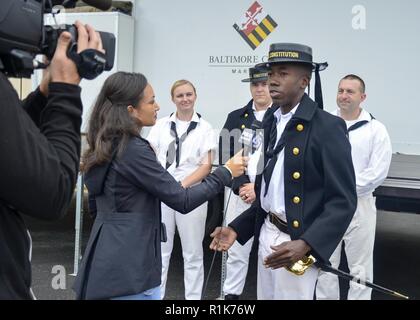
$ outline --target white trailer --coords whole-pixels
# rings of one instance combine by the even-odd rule
[[[135,31],[134,70],[145,73],[155,89],[161,108],[161,116],[172,112],[173,106],[170,100],[169,89],[174,80],[184,77],[192,80],[198,87],[198,108],[215,127],[222,127],[227,112],[245,104],[250,96],[248,87],[240,81],[250,66],[266,58],[270,42],[295,42],[307,44],[313,48],[314,57],[318,62],[328,61],[329,68],[321,73],[326,110],[336,109],[335,101],[338,82],[347,73],[359,74],[366,81],[368,98],[365,105],[371,113],[386,125],[391,137],[395,153],[420,155],[420,141],[417,128],[420,111],[416,106],[417,79],[420,69],[420,62],[415,58],[420,49],[418,34],[420,30],[420,1],[405,0],[390,3],[379,0],[341,0],[299,1],[257,0],[263,9],[260,19],[268,15],[276,22],[277,26],[256,49],[251,48],[233,26],[251,19],[245,16],[255,0],[225,1],[220,0],[206,1],[187,0],[171,1],[141,0],[135,6]]]

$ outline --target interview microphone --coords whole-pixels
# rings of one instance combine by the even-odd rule
[[[258,133],[257,135],[257,130],[261,129],[262,127],[262,122],[257,120],[254,120],[251,125],[251,128],[245,128],[242,133],[241,137],[239,138],[239,142],[244,146],[243,150],[243,154],[244,156],[248,156],[253,153],[254,150],[258,149],[262,142],[262,138]]]

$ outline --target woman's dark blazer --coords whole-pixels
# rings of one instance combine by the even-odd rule
[[[109,163],[91,168],[85,175],[85,183],[96,207],[96,217],[78,275],[74,287],[77,299],[107,299],[113,297],[136,294],[160,285],[161,279],[161,201],[178,212],[187,213],[219,193],[231,180],[231,175],[226,168],[220,167],[199,185],[185,189],[160,165],[153,150],[147,140],[140,137],[132,137],[121,156]]]

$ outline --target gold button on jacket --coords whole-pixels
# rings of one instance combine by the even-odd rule
[[[294,149],[293,147],[293,153],[295,156],[299,155],[300,151],[299,148],[295,147]]]
[[[301,201],[302,200],[298,197],[296,195],[293,199],[294,204],[299,204]]]
[[[293,178],[296,180],[300,179],[301,175],[299,172],[294,172],[293,174]]]
[[[299,221],[295,220],[293,222],[293,227],[295,228],[299,228],[300,224],[299,225]]]
[[[304,126],[302,124],[298,124],[296,128],[298,130],[296,131],[302,132],[304,130]]]
[[[244,128],[246,127],[244,123],[241,127],[241,129],[246,129]]]

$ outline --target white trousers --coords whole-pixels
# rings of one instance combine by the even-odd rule
[[[175,231],[177,227],[181,242],[184,265],[184,276],[185,300],[200,300],[201,296],[204,278],[203,251],[203,240],[205,232],[205,225],[208,207],[207,202],[185,215],[175,211],[162,203],[162,221],[165,223],[167,232],[167,242],[161,242],[162,260],[162,269],[161,292],[162,299],[164,298],[168,271],[173,246]]]
[[[238,295],[242,294],[245,283],[248,270],[250,252],[252,248],[253,238],[246,242],[243,246],[236,241],[228,251],[228,257],[226,265],[226,278],[223,287],[223,291],[225,295],[229,294]],[[250,207],[250,204],[245,203],[241,198],[232,192],[229,203],[226,209],[226,224],[228,224],[234,220],[239,215]],[[229,199],[230,188],[225,188],[225,199]]]
[[[344,246],[349,268],[351,274],[369,282],[373,282],[373,255],[376,225],[376,215],[375,199],[372,195],[358,199],[358,205],[354,216],[342,240],[330,258],[331,265],[337,269],[340,263],[342,243],[344,242]],[[317,299],[321,300],[326,299],[338,300],[340,296],[338,277],[329,273],[320,271],[316,292]],[[348,296],[348,300],[371,300],[371,289],[362,285],[351,281]]]
[[[263,262],[266,257],[273,252],[270,245],[278,245],[286,241],[291,240],[289,235],[280,231],[280,230],[266,219],[262,227],[259,239],[258,260],[257,287],[257,300],[313,300],[317,278],[319,273],[317,268],[313,266],[307,269],[303,275],[299,276],[292,273],[283,268],[272,270],[263,266]]]

